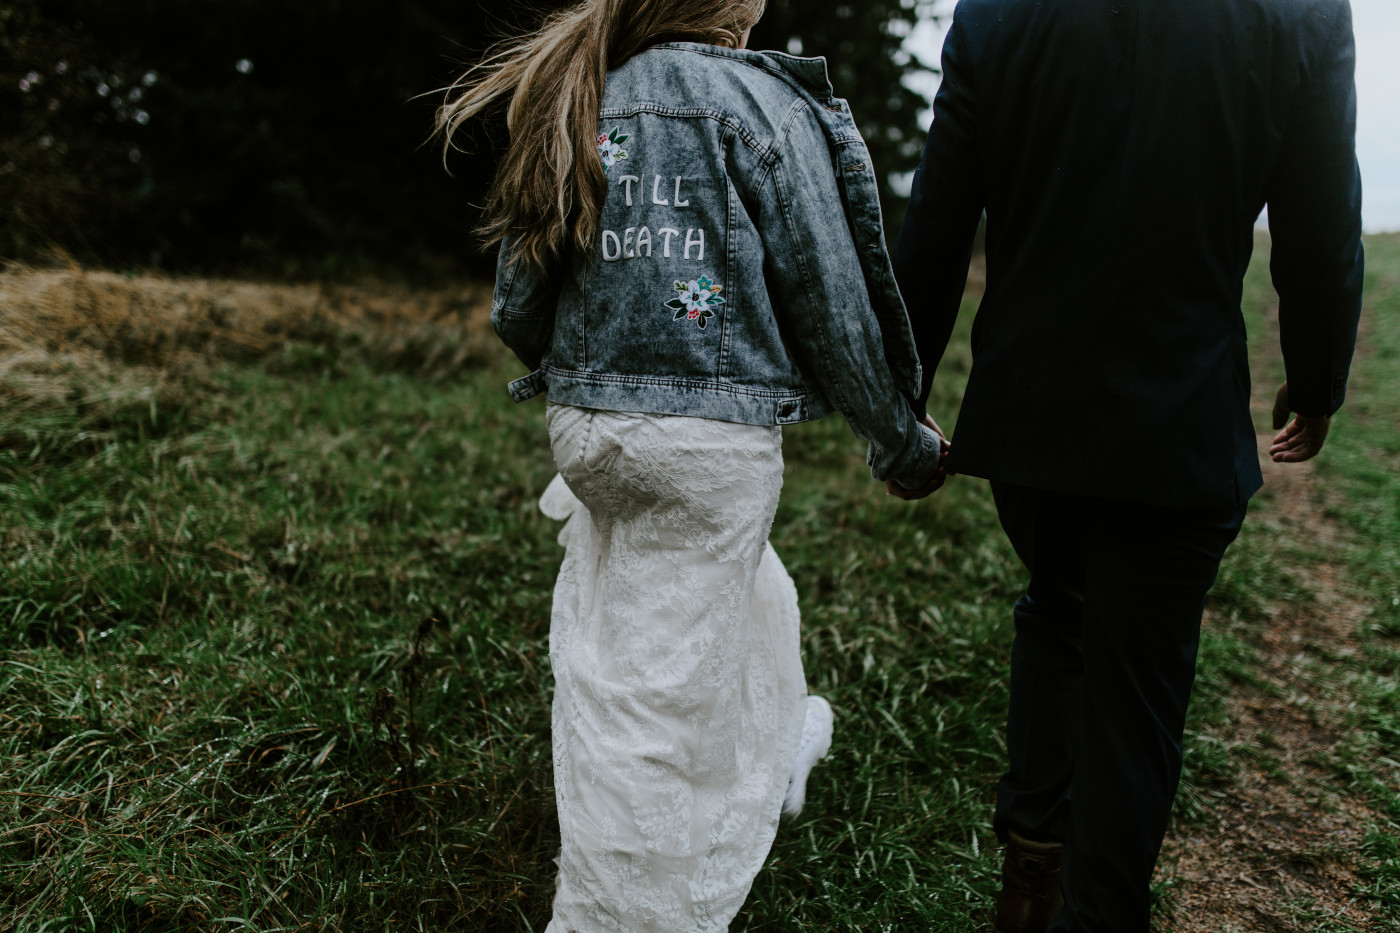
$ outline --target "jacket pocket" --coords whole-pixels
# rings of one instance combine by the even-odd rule
[[[491,317],[494,330],[506,346],[511,349],[524,364],[533,369],[538,368],[552,340],[555,323],[555,313],[553,307],[546,311],[530,312],[521,312],[498,306],[493,309]]]

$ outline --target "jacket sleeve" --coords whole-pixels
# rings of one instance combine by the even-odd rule
[[[922,425],[899,390],[884,353],[881,328],[872,307],[857,249],[882,249],[879,229],[869,231],[875,242],[855,243],[835,172],[843,170],[866,171],[867,164],[840,165],[814,115],[805,104],[792,111],[764,186],[767,218],[758,225],[765,247],[765,272],[774,308],[794,338],[795,352],[803,372],[846,418],[854,434],[870,442],[868,459],[876,480],[892,479],[909,489],[925,486],[937,469],[940,446],[937,435]]]
[[[906,214],[891,254],[895,275],[907,308],[924,376],[919,398],[920,409],[927,403],[934,375],[949,342],[961,304],[976,233],[985,202],[977,146],[976,103],[960,14],[957,10],[944,46],[942,60],[943,77],[934,102],[934,117],[920,164],[916,170]]]
[[[1342,0],[1334,5],[1333,22],[1322,53],[1310,64],[1295,98],[1268,197],[1272,249],[1271,274],[1280,299],[1279,315],[1282,347],[1292,409],[1309,416],[1330,415],[1343,405],[1361,308],[1364,258],[1361,236],[1361,181],[1355,153],[1356,114],[1355,49],[1350,4]]]
[[[498,336],[532,372],[537,371],[552,340],[560,283],[557,271],[536,269],[523,258],[511,263],[512,242],[509,236],[502,244],[498,257],[496,281],[493,293],[491,321]]]

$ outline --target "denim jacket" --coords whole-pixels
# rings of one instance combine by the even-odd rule
[[[518,402],[544,391],[554,402],[598,409],[686,415],[760,425],[794,424],[840,410],[855,433],[870,442],[868,460],[876,477],[916,488],[930,479],[938,463],[939,439],[919,424],[908,400],[918,396],[920,370],[907,317],[886,252],[873,166],[845,102],[833,97],[823,60],[675,42],[642,52],[608,74],[597,141],[608,188],[594,249],[570,254],[543,273],[524,260],[510,263],[511,241],[503,243],[491,313],[494,329],[533,373],[510,386]]]

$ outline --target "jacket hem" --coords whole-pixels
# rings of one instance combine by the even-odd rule
[[[593,409],[690,416],[760,426],[793,424],[820,419],[833,410],[825,398],[809,389],[763,389],[693,381],[648,382],[639,384],[634,380],[588,378],[549,370],[547,396],[551,402]]]

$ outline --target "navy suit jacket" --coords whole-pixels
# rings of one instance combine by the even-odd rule
[[[986,214],[987,287],[973,325],[973,366],[953,441],[951,470],[1038,488],[1169,506],[1223,505],[1245,501],[1262,484],[1249,408],[1250,383],[1241,296],[1257,218],[1267,203],[1284,359],[1293,409],[1305,415],[1329,415],[1342,405],[1360,310],[1363,258],[1360,236],[1360,178],[1355,156],[1354,40],[1349,0],[960,0],[943,51],[943,84],[893,261],[925,368],[924,401],[958,313],[978,219]]]

